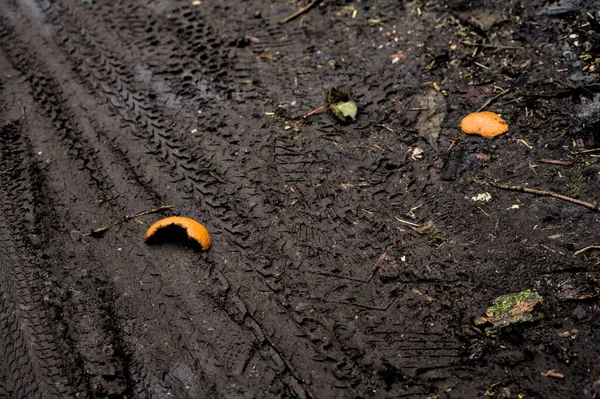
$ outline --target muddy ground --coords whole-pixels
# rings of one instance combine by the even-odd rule
[[[552,191],[590,203],[600,203],[600,152],[584,151],[600,147],[600,3],[592,1],[326,1],[284,25],[276,22],[308,3],[303,1],[4,0],[0,1],[0,398],[592,398],[600,395],[599,287],[599,251],[578,249],[600,244],[600,213],[570,201],[479,184],[486,181]],[[474,324],[498,296],[532,289],[543,298],[531,320],[510,325],[492,334]],[[143,235],[150,224],[167,215],[185,215],[203,222],[212,233],[214,246],[205,253],[179,240],[145,245]],[[481,108],[502,114],[510,125],[509,132],[492,140],[462,134],[458,128],[462,116]],[[305,119],[301,116],[324,103],[327,90],[335,86],[352,94],[360,106],[356,122],[342,125],[328,110]],[[131,216],[166,205],[174,206],[160,212]],[[431,220],[437,230],[414,231]],[[488,201],[472,199],[488,192]]]

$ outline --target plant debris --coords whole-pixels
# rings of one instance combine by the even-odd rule
[[[147,210],[131,215],[127,215],[122,218],[122,220],[119,220],[113,223],[109,226],[93,229],[87,233],[83,234],[85,236],[89,236],[98,238],[103,236],[110,228],[141,216],[150,214],[164,211],[169,209],[174,208],[174,205],[165,205],[155,208]]]
[[[333,87],[329,92],[328,97],[328,102],[330,107],[334,113],[337,118],[344,122],[349,122],[348,117],[353,121],[356,120],[356,117],[358,109],[356,101],[350,99],[348,94],[341,91]]]
[[[103,228],[99,228],[91,230],[88,235],[92,236],[93,237],[101,237],[107,232],[109,228],[107,227],[101,227]]]
[[[571,197],[557,193],[547,190],[542,190],[521,186],[514,186],[496,183],[488,180],[474,180],[474,182],[480,184],[484,185],[488,185],[502,189],[506,190],[522,192],[544,196],[552,197],[580,205],[584,206],[595,211],[600,212],[600,205],[584,201]]]
[[[543,373],[541,373],[542,376],[555,378],[560,379],[564,379],[564,374],[557,372],[554,370],[548,370],[547,372]]]
[[[574,253],[573,256],[577,256],[587,251],[594,249],[600,249],[600,245],[590,245],[579,250]]]
[[[427,243],[430,245],[436,246],[441,244],[444,240],[441,235],[441,231],[434,225],[433,225],[426,231],[427,235]]]
[[[526,290],[517,293],[513,293],[501,296],[495,299],[492,306],[488,307],[486,312],[486,316],[481,316],[475,320],[475,324],[482,327],[487,335],[494,335],[503,328],[518,323],[529,322],[537,320],[544,316],[535,312],[535,308],[543,302],[543,298],[536,292],[530,290]]]
[[[321,0],[312,0],[309,4],[293,13],[290,15],[282,19],[277,23],[279,24],[284,24],[290,21],[307,12],[312,8],[318,4]]]
[[[429,220],[422,225],[418,227],[411,227],[413,230],[420,234],[423,234],[428,230],[434,226],[434,224],[432,220]]]

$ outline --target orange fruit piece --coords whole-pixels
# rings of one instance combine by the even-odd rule
[[[477,134],[490,139],[507,131],[509,126],[508,126],[507,122],[494,112],[485,111],[483,112],[477,112],[469,114],[463,118],[460,124],[462,131],[467,134]]]
[[[149,241],[158,230],[173,225],[178,226],[186,230],[187,237],[199,243],[203,250],[208,250],[212,244],[212,239],[210,234],[204,226],[198,222],[190,218],[185,217],[171,216],[160,220],[151,225],[145,235],[145,241]]]

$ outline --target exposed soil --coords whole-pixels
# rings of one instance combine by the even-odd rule
[[[597,248],[575,255],[583,247],[600,244],[600,213],[572,202],[479,184],[484,181],[548,190],[591,203],[600,203],[600,152],[580,152],[600,146],[600,2],[571,0],[493,1],[326,1],[286,24],[276,23],[308,1],[2,0],[0,11],[0,398],[482,398],[600,398],[599,284],[600,268]],[[504,327],[491,336],[475,323],[498,296],[532,289],[540,295],[539,316]],[[180,239],[147,245],[143,238],[148,225],[169,214],[196,218],[212,232],[213,246],[206,253]],[[492,140],[464,134],[457,128],[462,117],[482,107],[501,114],[510,126],[509,132]],[[323,104],[332,86],[351,93],[360,106],[356,122],[342,125],[328,109],[303,120],[303,115]],[[162,212],[126,217],[165,205],[174,205]],[[414,231],[431,219],[437,230]],[[542,159],[569,161],[562,165],[543,163]],[[489,201],[472,199],[488,192]]]

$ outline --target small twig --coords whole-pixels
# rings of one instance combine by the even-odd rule
[[[382,127],[383,128],[393,133],[394,133],[394,130],[393,129],[389,127],[384,124],[380,124],[374,123],[374,126]]]
[[[132,215],[128,215],[124,217],[124,220],[127,221],[137,217],[149,214],[160,212],[164,210],[170,209],[175,207],[175,205],[164,205],[157,208],[152,209],[140,212],[136,214]]]
[[[356,303],[348,301],[335,301],[341,304],[351,305],[354,306],[373,310],[377,310],[384,311],[388,309],[397,299],[398,298],[393,298],[388,301],[388,303],[382,306],[377,306],[368,304],[364,304]]]
[[[419,224],[414,223],[401,219],[396,216],[393,217],[399,222],[410,226],[419,227]]]
[[[85,236],[100,237],[110,228],[140,216],[146,215],[163,211],[169,209],[174,208],[176,205],[164,205],[159,207],[137,213],[133,215],[127,215],[123,217],[124,218],[107,226],[91,230],[89,233],[82,234]]]
[[[543,244],[540,244],[541,247],[553,253],[557,253],[558,252],[553,249]]]
[[[508,93],[511,89],[512,88],[508,88],[495,96],[487,100],[476,112],[480,112],[481,111],[493,102],[499,99]]]
[[[462,41],[461,44],[472,46],[482,47],[486,48],[505,49],[522,49],[525,47],[511,46],[497,45],[483,44],[473,43],[465,41]]]
[[[25,108],[20,100],[18,100],[18,103],[21,111],[22,117],[22,119],[26,119],[26,113]]]
[[[485,185],[489,185],[494,187],[506,190],[522,192],[544,196],[552,197],[580,205],[596,211],[600,212],[600,207],[596,204],[583,201],[570,197],[550,191],[534,189],[526,187],[519,186],[515,186],[500,184],[489,181],[475,180],[474,181],[479,184]]]
[[[284,18],[277,23],[281,24],[284,24],[296,18],[304,13],[305,13],[315,6],[321,0],[312,0],[308,5],[298,10],[292,14]]]
[[[485,213],[484,209],[479,206],[476,207],[484,214],[489,217],[491,216],[486,212]]]
[[[450,144],[447,150],[448,151],[450,151],[455,145],[457,141],[457,139],[453,139]]]
[[[587,251],[591,249],[600,249],[600,246],[598,245],[592,245],[585,247],[575,252],[573,255],[576,256],[580,255],[582,253]]]
[[[329,107],[329,104],[325,104],[311,111],[303,116],[304,120],[305,119],[310,116],[320,111]]]
[[[537,162],[548,164],[550,164],[564,166],[570,166],[574,163],[573,162],[569,160],[569,161],[558,160],[550,159],[541,159]]]
[[[586,153],[599,152],[600,150],[600,148],[596,148],[592,149],[583,150],[579,151],[570,153],[573,155],[586,154]]]
[[[433,221],[431,220],[429,220],[422,225],[418,227],[412,227],[410,228],[420,234],[424,234],[427,230],[433,227],[434,227]]]

